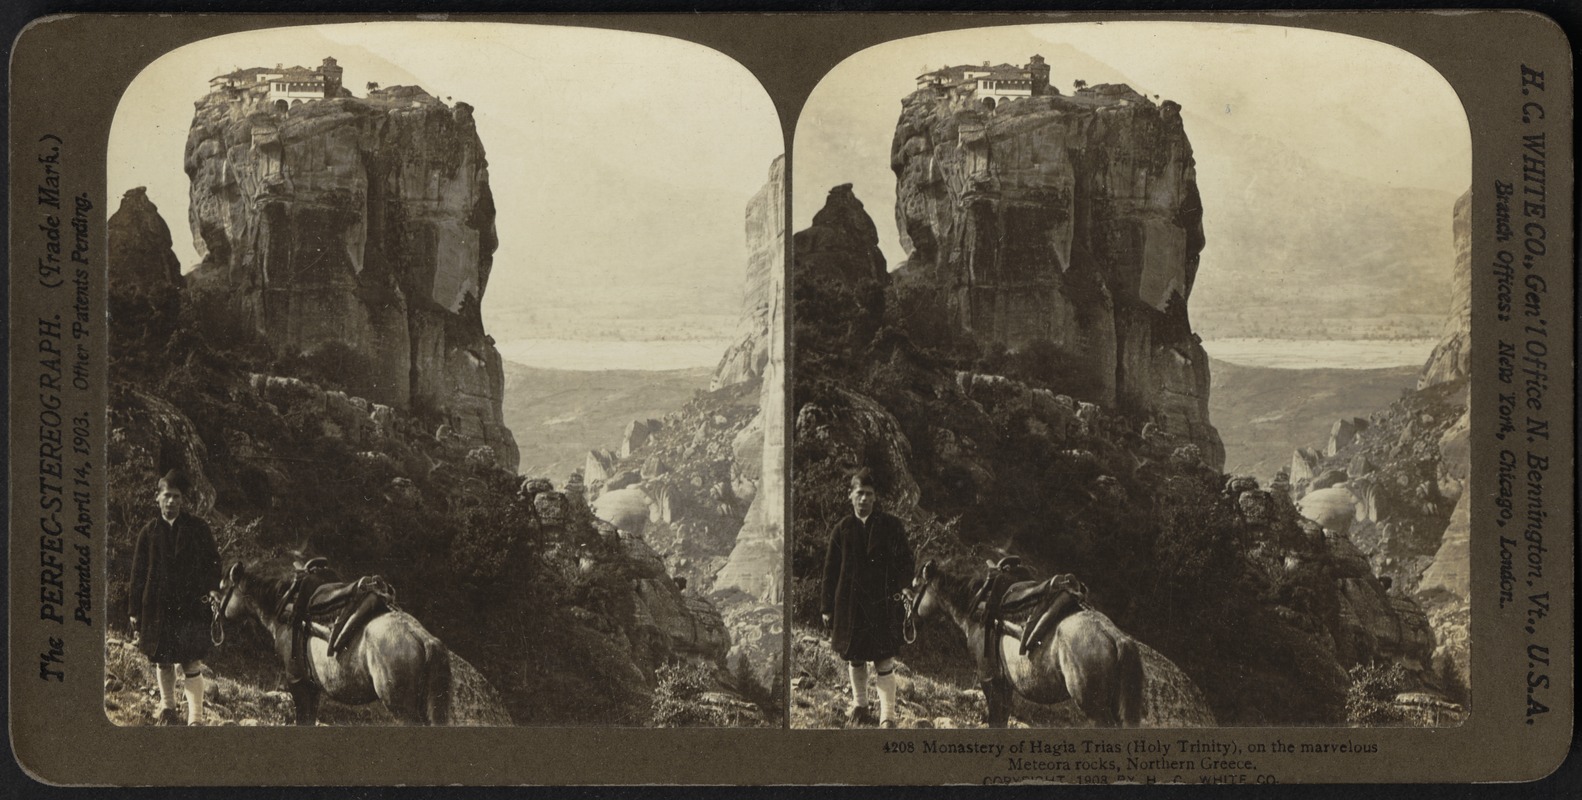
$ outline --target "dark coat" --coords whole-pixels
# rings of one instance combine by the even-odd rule
[[[854,515],[846,517],[832,529],[822,585],[822,611],[831,616],[833,648],[848,661],[876,661],[895,656],[901,647],[900,605],[891,598],[910,584],[913,578],[914,560],[902,522],[894,516],[876,510],[865,524]]]
[[[211,530],[205,522],[184,512],[171,524],[158,517],[141,531],[134,547],[128,613],[138,619],[140,650],[155,664],[186,663],[205,658],[211,643],[209,628],[213,614],[206,602],[210,591],[218,586],[220,575],[220,559]]]

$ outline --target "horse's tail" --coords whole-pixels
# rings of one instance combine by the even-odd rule
[[[449,725],[451,717],[451,684],[452,676],[448,649],[436,638],[429,636],[423,645],[422,707],[426,710],[428,725]]]
[[[1144,711],[1144,694],[1145,676],[1139,649],[1136,641],[1128,636],[1122,636],[1116,645],[1118,661],[1117,677],[1119,684],[1118,689],[1117,716],[1120,726],[1130,728],[1139,727]]]

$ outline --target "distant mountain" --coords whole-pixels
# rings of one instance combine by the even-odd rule
[[[1450,299],[1449,271],[1455,260],[1450,226],[1456,194],[1423,188],[1392,186],[1385,176],[1371,180],[1324,167],[1304,154],[1263,136],[1247,135],[1209,122],[1207,114],[1182,111],[1199,165],[1206,241],[1193,302],[1194,327],[1207,338],[1262,335],[1280,338],[1314,338],[1315,331],[1342,336],[1357,326],[1382,334],[1429,336],[1439,327]],[[1214,157],[1235,152],[1233,160]]]
[[[1204,247],[1191,299],[1193,330],[1207,339],[1255,336],[1296,339],[1433,337],[1450,299],[1451,211],[1459,192],[1404,184],[1402,175],[1367,170],[1368,159],[1336,159],[1267,134],[1269,119],[1226,113],[1222,107],[1195,101],[1190,85],[1131,74],[1077,48],[1007,29],[994,31],[991,51],[963,32],[929,51],[927,66],[973,62],[973,41],[982,55],[1009,60],[1040,52],[1053,67],[1052,82],[1068,96],[1077,77],[1090,83],[1124,83],[1144,94],[1178,101],[1202,203]],[[897,182],[889,156],[899,103],[924,65],[908,62],[901,72],[875,54],[855,56],[842,68],[872,70],[873,76],[838,84],[840,92],[814,92],[798,124],[794,216],[798,230],[809,225],[828,187],[848,182],[876,216],[880,247],[892,267],[909,258],[892,215]],[[1361,149],[1378,140],[1368,120],[1343,107],[1313,107],[1314,124],[1334,128]],[[1429,141],[1423,147],[1449,146]]]
[[[633,419],[660,418],[688,402],[696,391],[708,389],[713,369],[706,367],[669,371],[576,371],[535,368],[507,361],[505,365],[504,419],[516,437],[521,454],[521,474],[548,477],[558,485],[574,470],[583,467],[590,447],[615,441],[622,429]]]
[[[1297,370],[1243,366],[1210,359],[1211,389],[1208,403],[1210,420],[1219,432],[1226,450],[1226,473],[1252,476],[1266,482],[1280,467],[1289,465],[1294,447],[1324,447],[1333,421],[1367,416],[1397,400],[1405,389],[1414,388],[1420,367],[1408,366],[1366,370],[1336,369]]]

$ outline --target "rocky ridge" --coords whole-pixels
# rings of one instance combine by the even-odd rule
[[[784,184],[783,159],[775,159],[767,183],[746,207],[746,233],[749,252],[739,341],[723,356],[710,389],[661,420],[636,420],[628,424],[617,447],[589,452],[583,473],[595,514],[625,534],[652,543],[691,596],[705,597],[718,606],[731,634],[727,661],[735,673],[766,689],[782,681],[784,432],[782,320]]]
[[[492,448],[499,465],[514,470],[519,454],[501,416],[504,369],[479,314],[497,243],[485,153],[467,104],[447,105],[415,87],[394,87],[359,98],[346,96],[317,100],[279,110],[250,95],[217,90],[197,102],[186,149],[185,169],[191,181],[189,222],[202,261],[188,279],[207,331],[220,338],[259,337],[277,352],[302,354],[340,347],[358,356],[346,376],[361,397],[414,412],[474,445]]]
[[[122,612],[132,535],[147,516],[146,488],[170,467],[184,468],[195,481],[194,510],[213,524],[226,562],[291,552],[329,556],[345,575],[378,571],[401,590],[402,605],[475,669],[467,697],[496,699],[482,724],[626,724],[652,718],[665,671],[678,663],[724,674],[731,641],[721,614],[709,599],[684,594],[653,549],[594,521],[578,482],[558,491],[548,482],[523,484],[500,463],[497,450],[445,424],[434,430],[422,410],[366,397],[367,384],[345,366],[356,351],[285,352],[263,337],[210,337],[213,309],[247,303],[249,289],[237,288],[238,301],[211,275],[188,281],[154,266],[173,263],[166,226],[140,192],[131,192],[110,226],[120,232],[110,255],[111,360],[109,609]],[[279,671],[268,643],[238,634],[219,657],[229,670],[257,671],[262,692]],[[763,722],[763,714],[716,697],[734,725]],[[379,720],[358,708],[342,720],[348,725]],[[241,253],[236,263],[255,263],[255,254]]]
[[[892,146],[892,167],[897,177],[896,221],[909,256],[896,278],[942,309],[951,329],[966,332],[983,347],[999,346],[1016,352],[1040,345],[1063,355],[1060,373],[1082,376],[1081,397],[1197,445],[1210,466],[1223,465],[1223,449],[1207,414],[1208,360],[1188,321],[1187,306],[1204,242],[1194,160],[1175,102],[1156,103],[1120,84],[1080,88],[1074,96],[1051,95],[1009,100],[990,110],[939,89],[922,89],[904,99]]]
[[[908,523],[916,548],[937,557],[1018,555],[1040,572],[1074,572],[1089,586],[1092,603],[1173,664],[1205,698],[1213,719],[1225,724],[1341,722],[1352,666],[1390,658],[1427,665],[1434,642],[1415,607],[1395,601],[1353,544],[1301,519],[1285,494],[1249,479],[1222,475],[1194,438],[1068,392],[1070,376],[1041,370],[1036,347],[1020,357],[976,350],[950,338],[959,318],[919,315],[906,278],[889,281],[873,247],[872,224],[847,185],[834,188],[813,226],[795,236],[796,413],[793,617],[807,625],[818,619],[817,583],[828,527],[846,511],[834,491],[850,468],[867,465],[876,472],[885,506]],[[947,675],[963,669],[942,638],[924,646],[903,656],[915,671]]]
[[[1456,261],[1453,268],[1451,305],[1440,341],[1420,370],[1416,390],[1365,420],[1340,420],[1326,449],[1296,448],[1289,473],[1290,493],[1305,516],[1355,543],[1375,574],[1390,582],[1390,596],[1395,604],[1417,606],[1434,644],[1429,660],[1416,659],[1407,667],[1425,678],[1441,697],[1465,703],[1469,671],[1470,569],[1470,424],[1468,406],[1471,284],[1469,190],[1453,208]]]

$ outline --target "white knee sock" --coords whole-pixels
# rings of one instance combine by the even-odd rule
[[[867,689],[868,685],[868,671],[866,662],[849,663],[849,673],[853,695],[853,705],[859,707],[868,705]]]
[[[156,664],[155,666],[161,709],[176,707],[175,696],[175,664]]]
[[[187,702],[187,720],[189,725],[200,724],[202,719],[202,713],[204,698],[205,680],[201,671],[196,671],[192,674],[184,676],[184,695]]]
[[[894,719],[896,699],[896,679],[893,660],[887,660],[875,665],[877,690],[880,706],[880,722]]]

